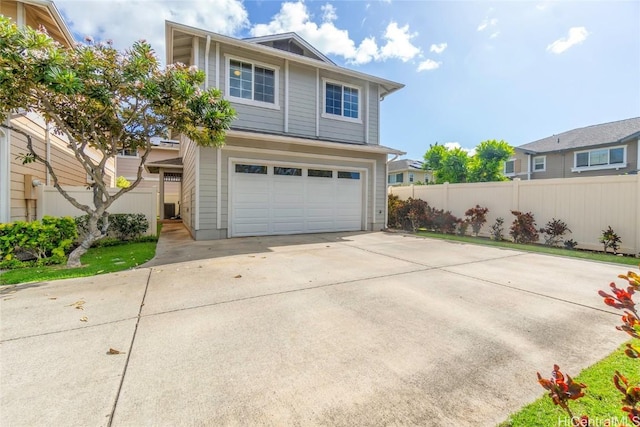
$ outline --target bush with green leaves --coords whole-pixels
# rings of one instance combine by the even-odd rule
[[[145,233],[149,227],[149,223],[144,214],[109,214],[108,220],[107,238],[116,239],[122,241],[129,241],[137,239]],[[88,232],[88,225],[89,215],[77,217],[75,219],[79,235],[82,236]],[[101,218],[98,222],[98,227],[101,228],[105,225]]]
[[[504,236],[503,234],[504,230],[503,226],[504,222],[504,218],[500,217],[498,217],[495,221],[491,228],[490,236],[492,240],[499,241],[500,241],[504,240]]]
[[[543,237],[545,241],[545,245],[552,246],[557,246],[563,239],[564,234],[568,232],[571,233],[571,231],[568,226],[564,221],[558,219],[552,218],[552,220],[548,221],[545,227],[539,229],[539,232],[543,234]]]
[[[46,216],[40,221],[26,222],[22,221],[0,224],[0,268],[17,268],[25,265],[20,258],[34,258],[37,265],[58,264],[65,262],[68,253],[77,237],[77,230],[73,218],[69,217],[57,218]]]
[[[533,214],[531,212],[523,213],[522,212],[513,210],[511,212],[515,217],[510,229],[510,233],[515,243],[534,243],[539,240],[539,236]]]
[[[607,230],[603,230],[599,240],[603,245],[605,254],[608,250],[610,247],[615,255],[616,255],[621,243],[621,239],[619,235],[613,230],[611,226],[608,226]]]

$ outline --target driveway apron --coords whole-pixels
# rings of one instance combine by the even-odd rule
[[[2,297],[2,370],[1,425],[199,426],[203,425],[334,426],[370,425],[493,426],[544,392],[536,382],[535,371],[548,372],[555,362],[572,375],[605,356],[626,340],[615,328],[619,314],[606,308],[597,293],[627,267],[388,233],[343,233],[234,239],[192,243],[184,231],[171,224],[174,245],[160,239],[158,257],[138,270],[89,278],[6,288]],[[107,354],[112,347],[122,354]]]

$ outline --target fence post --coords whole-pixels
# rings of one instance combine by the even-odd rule
[[[444,201],[444,205],[443,209],[445,212],[449,210],[448,208],[449,202],[449,187],[450,183],[449,182],[445,182],[443,185],[444,193],[444,198],[443,196]]]
[[[635,176],[637,177],[636,182],[636,208],[635,215],[636,219],[635,228],[636,234],[634,250],[634,254],[639,257],[640,253],[640,172]],[[638,146],[640,149],[640,142]]]
[[[519,204],[519,188],[521,179],[519,178],[514,178],[512,182],[513,182],[512,199],[512,204],[511,202],[512,209],[510,210],[520,211]]]
[[[411,189],[411,196],[414,200],[415,198],[415,193],[414,184],[412,184],[410,185]]]

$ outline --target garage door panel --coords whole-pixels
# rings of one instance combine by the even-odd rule
[[[231,179],[233,193],[231,215],[233,236],[303,233],[362,230],[363,200],[363,179],[349,179],[362,177],[361,173],[319,165],[312,173],[326,176],[309,176],[308,169],[282,164],[275,166],[266,166],[267,174],[240,173],[244,168],[232,168]],[[255,162],[256,167],[252,171],[259,167],[259,162]]]

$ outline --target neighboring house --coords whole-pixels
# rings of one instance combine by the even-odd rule
[[[505,163],[505,175],[511,178],[532,179],[561,178],[588,176],[636,174],[640,167],[640,117],[576,129],[516,147],[514,157]]]
[[[23,164],[18,157],[27,152],[27,140],[23,135],[0,127],[0,223],[22,220],[34,220],[37,216],[37,204],[34,185],[49,184],[53,181],[41,163]],[[71,150],[67,148],[68,141],[54,133],[41,117],[32,113],[17,113],[10,116],[8,124],[27,132],[31,135],[36,151],[51,162],[62,186],[85,186],[88,182],[86,173],[79,166]],[[0,13],[9,17],[20,26],[28,26],[34,28],[44,27],[50,36],[63,45],[69,47],[74,44],[74,40],[61,15],[51,0],[31,0],[13,1],[1,0],[0,5]],[[109,185],[115,185],[115,161],[110,161],[107,166]],[[98,159],[98,153],[89,152],[88,154]]]
[[[402,88],[402,84],[340,67],[294,33],[240,40],[176,23],[166,22],[167,63],[180,62],[196,66],[207,74],[205,87],[218,87],[236,110],[237,116],[222,148],[202,148],[182,136],[180,150],[183,165],[181,217],[190,232],[196,240],[246,236],[383,229],[386,222],[386,163],[388,154],[400,155],[405,153],[380,145],[380,103],[385,97]]]
[[[142,180],[136,188],[149,188],[154,187],[159,192],[158,205],[158,213],[161,219],[177,218],[180,214],[180,193],[182,170],[181,160],[177,158],[179,154],[179,141],[156,138],[151,138],[150,154],[147,156],[142,175]],[[137,171],[140,164],[140,157],[144,154],[144,150],[135,151],[123,150],[117,154],[116,173],[117,177],[123,177],[132,183],[137,179]],[[163,175],[159,177],[159,165],[163,167]]]
[[[388,176],[387,183],[391,186],[397,186],[419,184],[426,184],[433,181],[433,176],[431,171],[424,169],[424,162],[417,160],[403,159],[389,162],[388,167]]]

